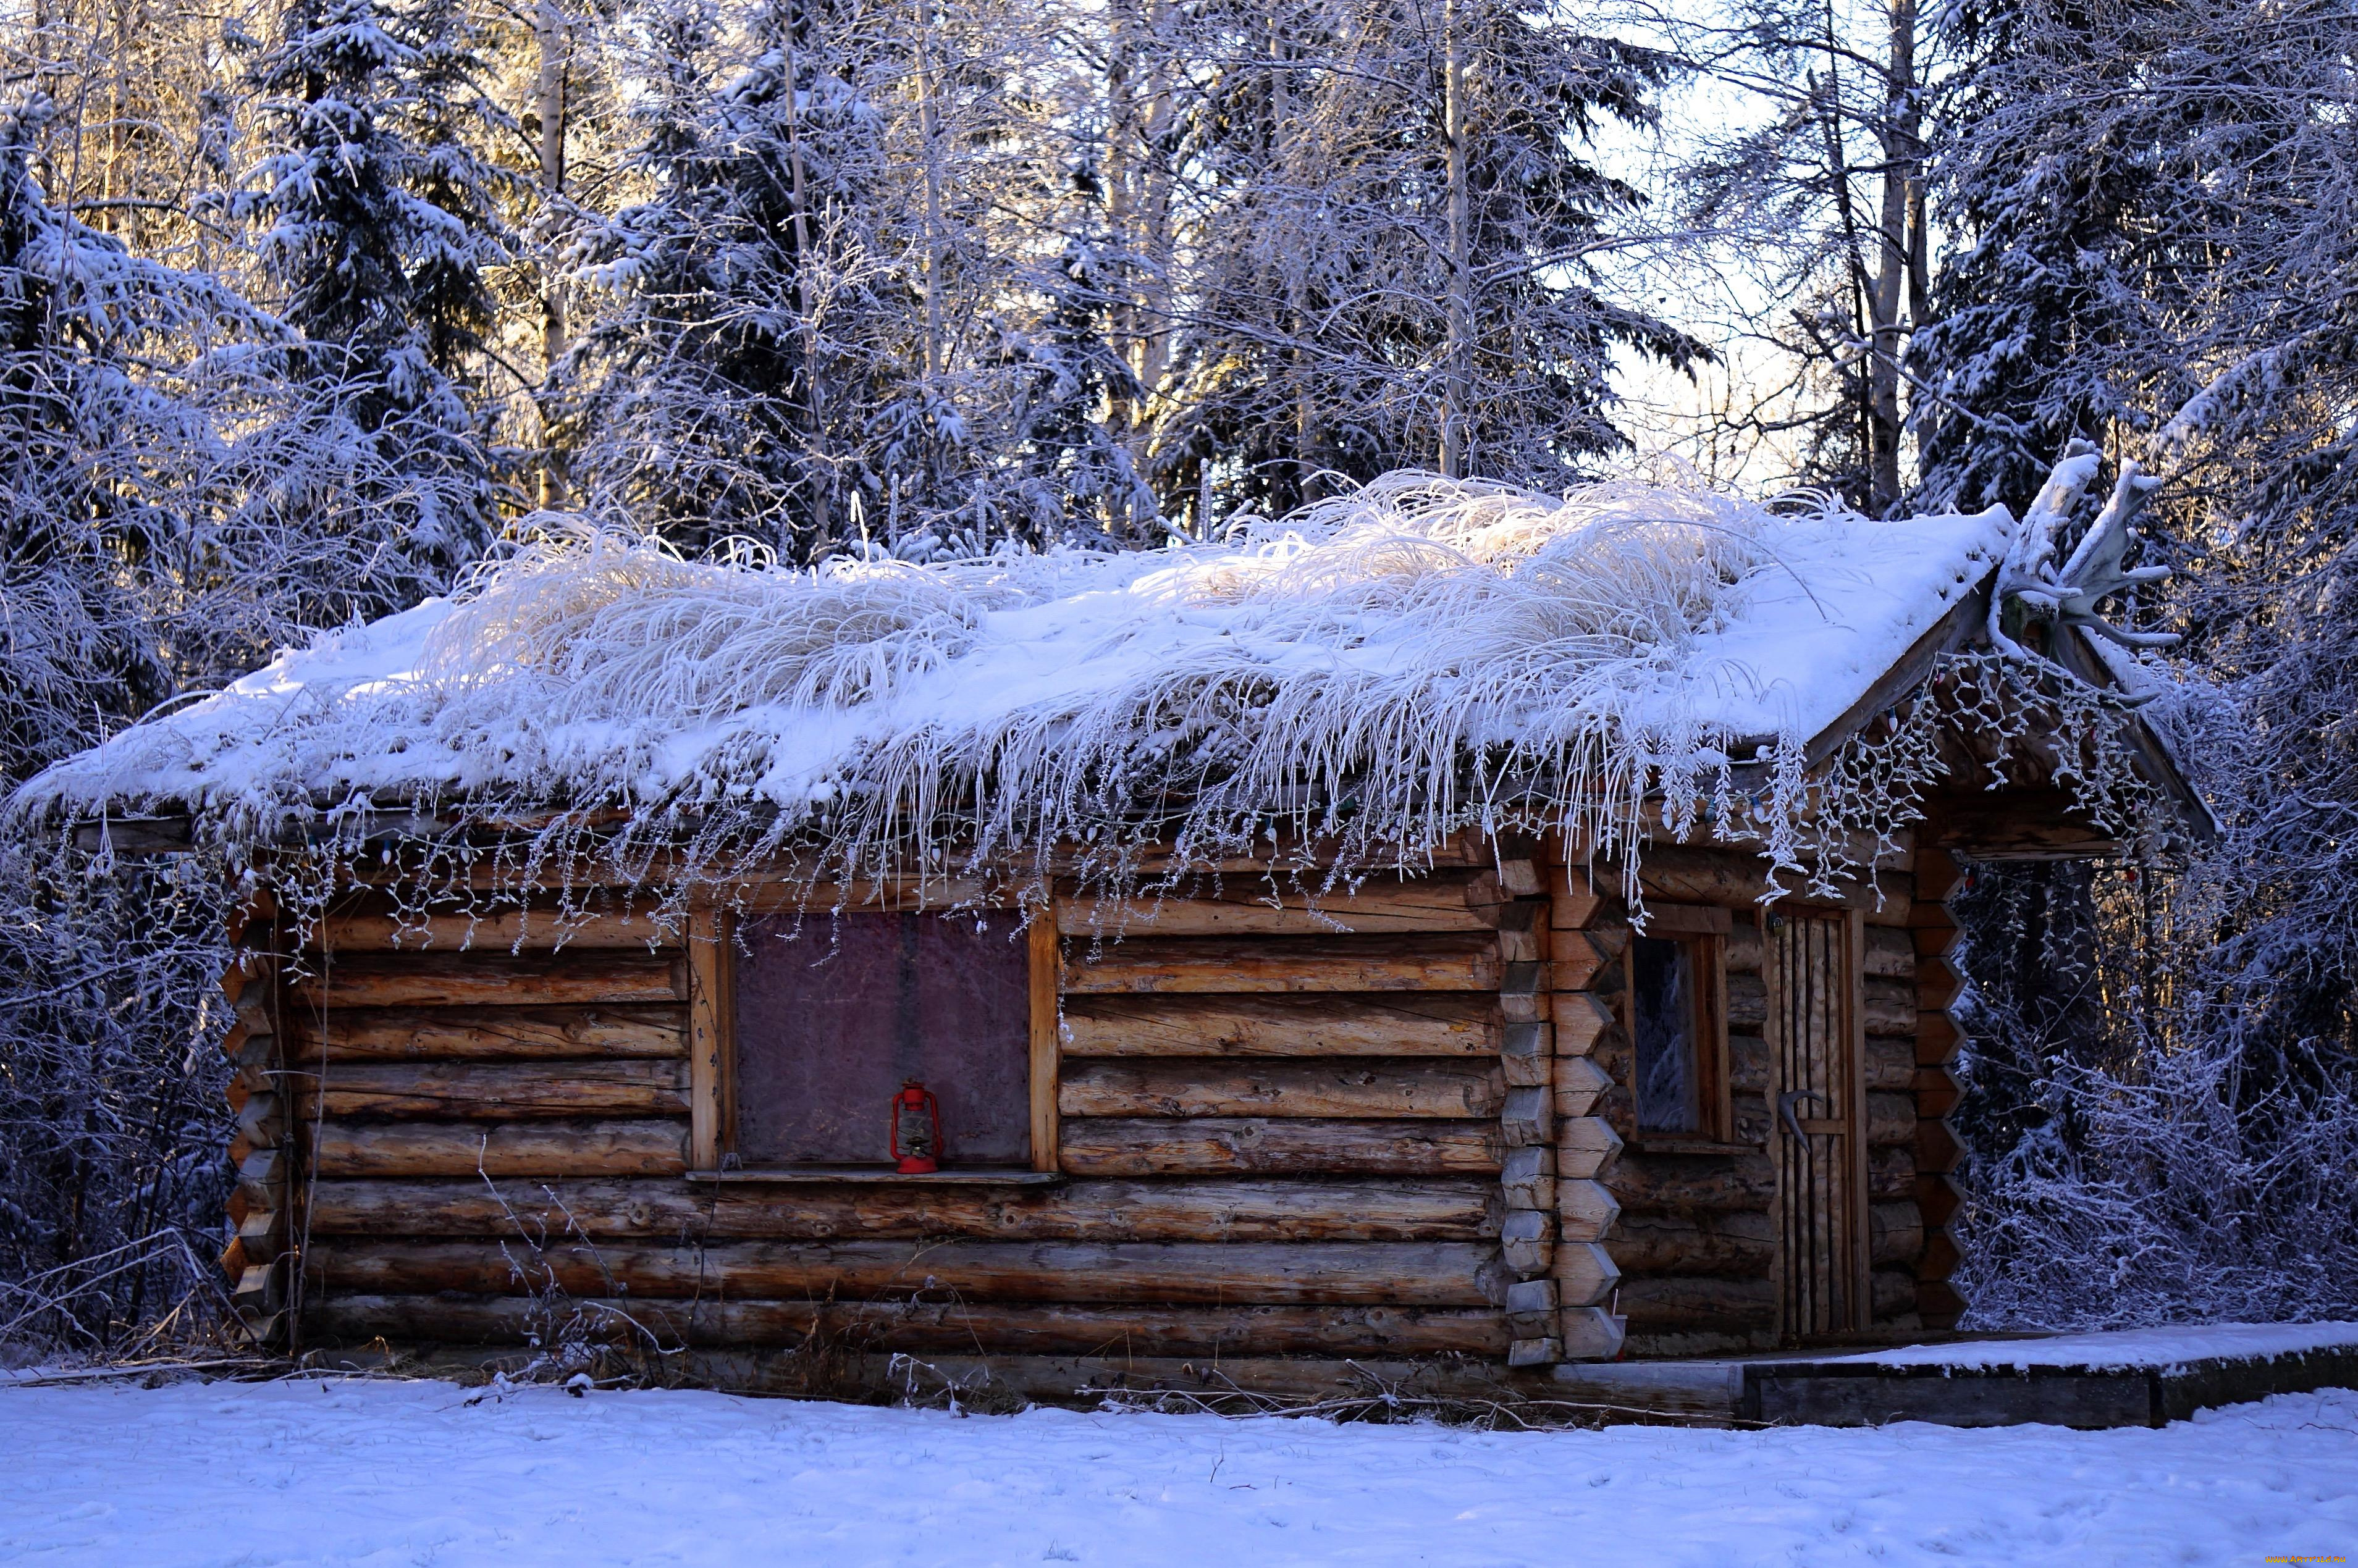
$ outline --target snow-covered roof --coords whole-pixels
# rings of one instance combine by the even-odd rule
[[[687,561],[649,540],[566,522],[486,567],[458,596],[319,637],[206,700],[153,717],[27,783],[13,808],[45,817],[190,816],[210,841],[269,843],[329,808],[352,833],[352,806],[487,823],[552,805],[576,833],[621,820],[720,854],[802,841],[844,868],[934,865],[949,841],[979,866],[1022,851],[1157,836],[1200,858],[1236,856],[1283,826],[1343,865],[1434,843],[1469,824],[1545,828],[1631,857],[1653,800],[1681,833],[1705,821],[1788,865],[1856,827],[1888,835],[1938,766],[1920,736],[1884,744],[1884,776],[1810,772],[1890,671],[1971,600],[2017,538],[2007,510],[1876,521],[1835,507],[1764,507],[1683,482],[1624,479],[1554,496],[1402,473],[1282,521],[1152,552],[1013,551],[957,562],[841,559],[806,572],[746,561]]]
[[[2006,510],[1877,522],[1836,508],[1769,509],[1679,482],[1615,481],[1558,498],[1402,475],[1276,524],[1147,553],[1047,552],[929,564],[841,559],[815,570],[685,561],[647,541],[583,529],[547,535],[484,573],[464,594],[315,639],[211,697],[136,725],[35,779],[18,803],[54,810],[234,814],[362,798],[760,804],[789,816],[823,810],[845,790],[1098,789],[1109,769],[1142,779],[1159,766],[1235,790],[1304,779],[1377,791],[1423,787],[1456,756],[1495,747],[1563,757],[1585,746],[1605,770],[1713,769],[1740,743],[1804,744],[1844,714],[2005,557],[2015,526]]]

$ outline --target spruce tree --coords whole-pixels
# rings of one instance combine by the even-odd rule
[[[1601,171],[1585,148],[1602,120],[1644,124],[1671,61],[1646,49],[1585,34],[1563,19],[1480,0],[1425,9],[1342,0],[1313,7],[1240,12],[1188,114],[1188,165],[1208,181],[1203,247],[1189,268],[1195,303],[1179,331],[1182,411],[1160,435],[1165,495],[1277,511],[1311,497],[1324,471],[1360,479],[1401,465],[1443,467],[1554,489],[1627,444],[1612,421],[1612,357],[1626,349],[1682,366],[1701,347],[1664,322],[1605,293],[1585,257],[1643,204],[1641,192]]]
[[[1075,338],[1089,310],[1046,248],[1058,242],[1010,216],[1059,201],[1013,129],[1016,65],[1034,36],[988,7],[952,14],[928,0],[873,8],[819,0],[763,0],[745,23],[752,60],[731,67],[732,30],[698,0],[648,0],[633,16],[645,90],[633,173],[651,192],[590,236],[585,278],[602,289],[602,308],[576,342],[561,372],[589,504],[662,529],[692,549],[745,536],[800,562],[840,549],[977,550],[1012,538],[1036,542],[1096,526],[1107,478],[1072,456],[1090,445],[1099,371]],[[1069,494],[1046,476],[1082,473]]]
[[[482,272],[502,255],[503,234],[490,197],[501,179],[460,134],[492,116],[471,83],[465,38],[447,0],[399,14],[378,0],[290,0],[277,38],[254,68],[266,153],[231,205],[257,224],[258,261],[297,338],[285,349],[273,416],[240,447],[248,492],[237,521],[245,528],[291,530],[366,545],[367,568],[357,581],[341,571],[314,584],[305,617],[318,622],[382,612],[448,588],[495,532],[497,489],[487,447],[485,416],[467,382],[491,310]]]

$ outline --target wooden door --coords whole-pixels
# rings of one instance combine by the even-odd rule
[[[1790,910],[1768,914],[1764,948],[1768,1047],[1773,1067],[1770,1145],[1776,1171],[1779,1236],[1777,1268],[1780,1333],[1787,1340],[1804,1340],[1863,1329],[1867,1324],[1863,1123],[1863,927],[1855,912]]]

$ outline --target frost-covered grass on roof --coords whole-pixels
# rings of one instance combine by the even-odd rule
[[[1019,844],[1090,833],[1179,805],[1200,824],[1256,819],[1312,800],[1405,843],[1448,828],[1467,806],[1467,759],[1504,749],[1534,757],[1581,755],[1628,789],[1648,759],[1721,755],[1679,690],[1694,636],[1725,624],[1731,587],[1772,564],[1767,512],[1697,489],[1616,483],[1557,500],[1406,475],[1227,542],[1146,554],[1016,553],[930,564],[842,560],[803,573],[681,561],[656,544],[608,533],[569,532],[542,541],[500,566],[427,636],[421,673],[448,701],[437,717],[478,736],[611,736],[613,749],[517,753],[519,782],[550,795],[717,802],[741,792],[890,835],[893,822],[964,818],[979,837]]]
[[[624,839],[736,852],[794,845],[847,875],[1044,860],[1057,846],[1170,843],[1202,860],[1283,836],[1345,865],[1408,858],[1464,826],[1563,828],[1608,852],[1632,842],[1650,798],[1681,827],[1703,818],[1792,857],[1806,818],[1842,825],[1855,816],[1802,775],[1801,751],[1991,569],[2013,537],[2006,512],[1874,522],[1827,506],[1763,507],[1660,471],[1552,496],[1406,473],[1217,542],[1139,553],[1012,553],[925,564],[848,558],[797,571],[743,558],[691,562],[654,541],[559,519],[479,575],[458,598],[323,638],[207,702],[139,726],[36,781],[22,802],[58,811],[191,810],[220,840],[265,840],[327,808],[420,806],[458,821],[555,809],[574,826],[627,817]],[[1884,778],[1859,796],[1885,817],[1905,794]]]

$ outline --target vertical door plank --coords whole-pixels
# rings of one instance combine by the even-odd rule
[[[726,1072],[730,1012],[728,996],[728,913],[724,910],[708,908],[691,911],[688,925],[690,1041],[690,1168],[708,1170],[718,1168],[727,1137]]]
[[[1848,1126],[1845,1135],[1845,1266],[1850,1278],[1848,1321],[1842,1326],[1854,1331],[1867,1329],[1872,1318],[1866,1142],[1866,935],[1863,911],[1852,909],[1843,915],[1845,966],[1843,990],[1845,1015],[1840,1048],[1845,1074],[1842,1113]]]
[[[1034,910],[1029,929],[1030,998],[1031,1162],[1033,1171],[1055,1172],[1060,1168],[1058,1096],[1059,1090],[1061,961],[1057,922],[1052,904]]]

